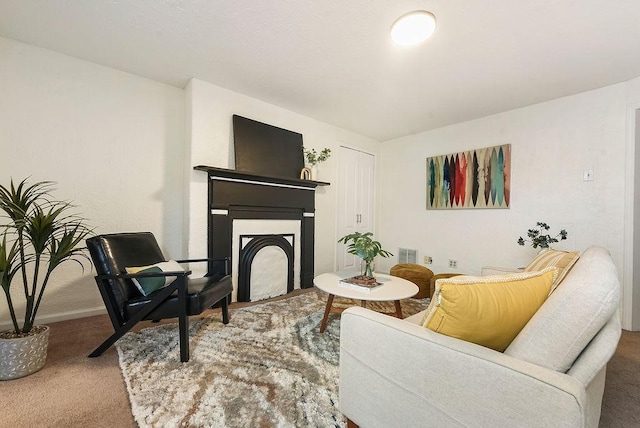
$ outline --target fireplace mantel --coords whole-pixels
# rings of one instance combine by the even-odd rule
[[[194,170],[204,171],[208,173],[209,177],[218,177],[222,179],[242,180],[259,182],[264,184],[269,183],[279,185],[301,186],[313,189],[319,186],[327,186],[331,183],[317,181],[283,177],[266,176],[247,172],[215,167],[200,165],[194,167]]]
[[[315,189],[319,186],[326,186],[330,183],[291,178],[265,176],[246,172],[199,165],[193,169],[208,173],[208,204],[207,208],[208,226],[208,257],[213,258],[232,258],[232,234],[234,220],[245,219],[280,220],[296,220],[300,222],[301,243],[300,282],[302,288],[313,287],[314,264]],[[220,272],[221,266],[215,262],[209,264],[209,275]],[[234,267],[234,260],[231,260],[230,266]]]

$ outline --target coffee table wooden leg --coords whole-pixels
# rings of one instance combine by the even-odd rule
[[[399,300],[395,300],[394,302],[396,311],[396,317],[400,319],[403,319],[403,317],[400,302]]]
[[[326,306],[323,318],[321,324],[320,329],[320,333],[324,333],[326,326],[328,318],[328,316],[331,310],[334,297],[334,295],[329,293]]]

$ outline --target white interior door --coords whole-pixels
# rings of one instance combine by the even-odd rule
[[[375,157],[368,153],[358,152],[358,184],[357,188],[358,196],[358,208],[357,229],[360,233],[369,231],[374,232],[374,223],[373,219],[374,215],[375,164]]]
[[[373,231],[374,219],[375,160],[374,155],[357,150],[341,146],[339,152],[338,221],[338,239],[348,234],[359,232]],[[358,257],[347,253],[345,244],[337,243],[337,270],[360,270],[360,261]]]

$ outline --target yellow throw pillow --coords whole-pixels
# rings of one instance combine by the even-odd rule
[[[433,298],[423,321],[423,326],[433,331],[503,352],[545,301],[557,274],[556,267],[548,267],[542,271],[481,277],[456,277],[438,280]]]
[[[550,293],[554,291],[565,277],[579,258],[580,253],[577,251],[570,252],[548,249],[540,252],[528,266],[524,270],[524,272],[530,272],[543,270],[545,268],[551,266],[558,268],[558,275],[551,288]]]

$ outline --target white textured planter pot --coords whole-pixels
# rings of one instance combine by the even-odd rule
[[[0,339],[0,380],[8,380],[15,379],[29,375],[41,369],[44,365],[46,360],[49,334],[50,330],[48,326],[44,326],[46,330],[41,333],[35,335],[22,338],[4,339]]]

